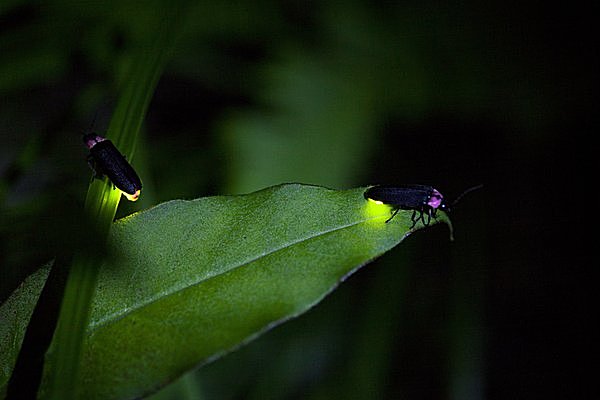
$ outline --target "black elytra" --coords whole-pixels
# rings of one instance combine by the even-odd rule
[[[133,168],[122,154],[118,150],[111,141],[95,133],[83,135],[83,141],[88,148],[90,152],[88,156],[88,163],[94,172],[94,178],[101,178],[106,175],[114,186],[123,192],[123,193],[129,200],[133,201],[137,200],[140,194],[142,186],[141,180]]]

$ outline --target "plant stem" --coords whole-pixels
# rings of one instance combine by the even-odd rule
[[[78,379],[92,303],[102,259],[78,253],[74,257],[67,281],[58,324],[51,347],[47,356],[46,377],[40,396],[44,398],[67,400],[78,397]],[[175,42],[176,34],[182,24],[178,19],[182,10],[177,7],[171,7],[167,10],[157,9],[157,24],[156,35],[146,47],[143,42],[133,59],[133,63],[107,132],[106,136],[131,160],[133,156],[138,134],[157,82]],[[86,213],[96,224],[97,245],[101,249],[105,246],[111,225],[117,210],[121,192],[113,189],[111,184],[103,181],[96,181],[91,184],[86,198],[85,209]]]

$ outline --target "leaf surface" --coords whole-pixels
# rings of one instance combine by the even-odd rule
[[[410,211],[401,211],[389,224],[390,207],[364,200],[364,188],[336,191],[314,186],[289,184],[272,187],[249,195],[209,197],[190,201],[178,200],[168,202],[117,221],[111,230],[110,242],[118,255],[101,270],[84,348],[84,359],[80,386],[82,398],[134,398],[154,391],[193,367],[210,361],[246,342],[274,326],[305,311],[317,303],[350,273],[396,245],[410,233]],[[449,222],[443,213],[437,220]]]

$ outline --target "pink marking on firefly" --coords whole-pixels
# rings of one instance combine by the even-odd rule
[[[95,135],[91,134],[86,136],[85,140],[85,144],[88,149],[92,149],[95,145],[103,141],[107,140],[107,139],[99,135]]]
[[[427,205],[435,209],[439,208],[443,200],[443,196],[435,189],[433,189],[433,191],[428,200]]]

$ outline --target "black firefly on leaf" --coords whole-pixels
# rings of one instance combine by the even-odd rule
[[[391,206],[393,210],[392,215],[385,222],[387,223],[395,217],[399,210],[413,210],[411,218],[412,223],[411,230],[420,221],[427,227],[430,223],[432,218],[436,219],[438,209],[447,212],[451,210],[443,195],[436,189],[430,186],[414,184],[408,184],[397,186],[372,186],[365,191],[364,196],[367,200],[373,201],[379,204],[386,204]],[[451,203],[453,207],[465,194],[480,188],[484,185],[479,185],[466,190]]]
[[[122,154],[118,150],[111,141],[102,136],[93,133],[83,135],[83,141],[90,152],[87,158],[88,163],[94,172],[93,178],[101,178],[106,175],[113,185],[117,188],[131,201],[136,201],[139,197],[142,186],[141,180],[133,168]]]

